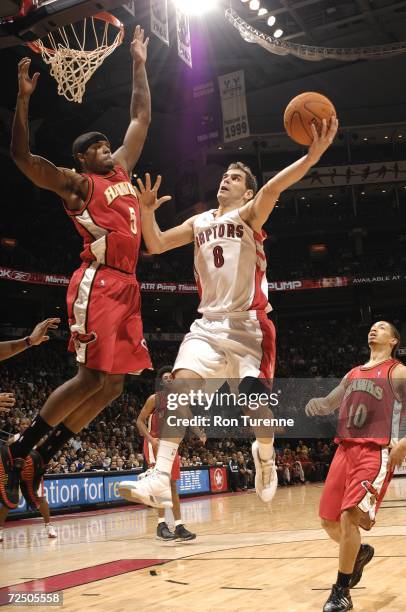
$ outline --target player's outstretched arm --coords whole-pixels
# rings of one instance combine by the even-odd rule
[[[157,450],[157,444],[159,441],[151,435],[147,428],[146,423],[149,417],[153,412],[155,408],[156,402],[156,395],[154,394],[149,396],[139,414],[136,423],[139,433],[150,442],[153,446],[154,450]]]
[[[336,117],[333,117],[328,128],[325,118],[323,121],[321,135],[319,136],[315,127],[312,123],[313,141],[306,155],[284,169],[266,183],[259,191],[255,198],[240,209],[240,213],[243,219],[256,231],[260,230],[273,210],[278,199],[281,193],[302,179],[312,166],[316,164],[327,149],[332,144],[338,128],[338,121]]]
[[[309,401],[305,408],[306,416],[326,415],[330,414],[340,407],[342,400],[343,400],[346,388],[346,375],[339,385],[332,390],[326,397],[318,398],[314,398]]]
[[[131,44],[131,52],[133,59],[133,79],[132,96],[130,110],[130,124],[128,128],[122,145],[112,156],[115,162],[122,166],[130,174],[141,154],[145,141],[151,119],[151,102],[149,86],[145,67],[149,38],[144,39],[144,31],[138,24],[135,29],[133,40]]]
[[[60,318],[49,318],[42,322],[38,323],[30,335],[19,340],[0,342],[0,362],[20,353],[29,347],[38,345],[50,339],[47,333],[49,329],[57,329],[60,322]]]
[[[161,183],[161,178],[160,174],[152,187],[150,175],[147,173],[145,177],[145,186],[141,179],[137,179],[138,185],[137,193],[140,205],[143,238],[149,253],[154,254],[158,254],[185,245],[194,241],[193,223],[197,215],[188,219],[183,223],[173,228],[162,232],[157,223],[155,216],[155,211],[165,202],[171,200],[171,196],[164,196],[158,199],[158,190]]]
[[[406,367],[402,364],[398,364],[394,370],[392,376],[393,385],[396,392],[402,401],[404,407],[406,405]],[[389,457],[389,463],[388,468],[393,470],[396,466],[400,467],[406,455],[406,438],[402,438],[391,450]],[[404,410],[402,414],[405,414]]]
[[[29,136],[28,113],[30,98],[36,88],[40,73],[35,73],[31,79],[29,72],[31,60],[24,57],[18,64],[18,82],[19,88],[12,130],[11,155],[17,166],[33,183],[39,187],[51,190],[67,200],[71,199],[72,194],[85,198],[87,189],[87,181],[72,171],[64,168],[59,168],[44,158],[31,153],[29,146]]]

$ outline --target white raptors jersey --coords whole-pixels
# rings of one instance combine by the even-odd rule
[[[194,234],[195,240],[194,263],[195,275],[200,298],[199,312],[206,314],[239,312],[253,310],[262,310],[268,312],[272,309],[268,301],[268,285],[265,273],[266,269],[266,259],[263,247],[263,242],[266,236],[265,232],[257,233],[241,219],[238,208],[219,216],[215,216],[216,210],[207,211],[197,216],[194,222]]]

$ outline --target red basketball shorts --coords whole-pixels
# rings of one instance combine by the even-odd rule
[[[147,439],[144,438],[143,451],[145,459],[149,468],[154,467],[156,462],[156,459],[151,443],[149,443]],[[172,466],[171,477],[171,481],[180,480],[180,457],[177,453]]]
[[[138,282],[134,276],[94,263],[82,265],[72,276],[67,293],[67,306],[71,337],[69,344],[69,350],[76,353],[76,360],[89,368],[113,374],[138,373],[144,369],[152,367],[151,361],[143,334],[140,310],[140,294]]]
[[[393,473],[388,471],[389,449],[372,443],[363,444],[351,442],[341,442],[337,449],[325,482],[320,502],[319,513],[321,518],[332,521],[339,521],[341,513],[346,510],[356,507],[368,515],[372,526],[375,521],[375,516],[385,494]]]

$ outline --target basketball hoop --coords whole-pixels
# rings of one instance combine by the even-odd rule
[[[85,19],[79,24],[73,24],[59,28],[45,37],[46,44],[40,39],[34,42],[27,43],[33,52],[40,53],[44,61],[50,65],[50,72],[57,82],[58,86],[58,94],[63,96],[70,101],[81,103],[85,92],[86,85],[94,73],[108,56],[122,43],[124,36],[124,26],[116,17],[106,12],[102,12]],[[110,26],[119,29],[115,36],[111,31]]]

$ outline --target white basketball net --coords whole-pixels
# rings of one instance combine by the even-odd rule
[[[46,63],[50,65],[50,72],[57,82],[58,86],[58,94],[63,96],[69,101],[81,103],[85,92],[86,85],[94,73],[108,56],[121,44],[123,37],[123,30],[119,29],[113,41],[109,45],[109,23],[105,21],[103,32],[98,34],[95,25],[96,16],[83,20],[83,32],[82,41],[79,40],[79,34],[75,29],[74,25],[64,26],[46,36],[46,44],[41,40],[35,41],[35,45]],[[86,44],[90,40],[96,47],[92,50],[86,50]],[[72,41],[77,44],[77,48],[71,48]]]

